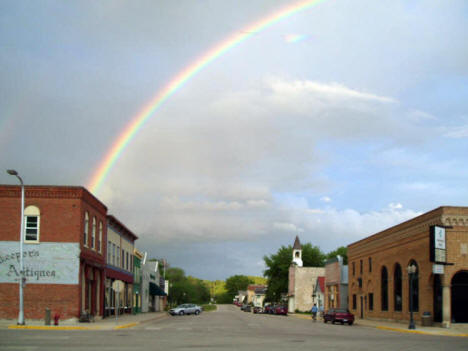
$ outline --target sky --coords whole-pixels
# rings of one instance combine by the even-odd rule
[[[224,279],[234,274],[263,275],[265,255],[274,254],[281,245],[292,245],[296,236],[329,252],[440,206],[468,206],[468,3],[463,0],[438,1],[426,0],[327,0],[297,13],[253,34],[199,71],[160,106],[128,144],[94,195],[106,205],[107,209],[139,237],[136,247],[153,257],[166,258],[171,266],[181,267],[188,274],[205,279]],[[16,169],[26,184],[78,185],[87,187],[113,144],[126,127],[168,83],[210,49],[262,19],[298,1],[245,0],[57,1],[6,1],[0,1],[0,164],[3,169]],[[1,171],[1,184],[16,184],[16,179]]]

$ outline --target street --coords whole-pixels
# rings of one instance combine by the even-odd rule
[[[260,315],[240,311],[236,306],[220,305],[217,312],[205,312],[198,316],[167,316],[157,321],[141,324],[133,328],[110,331],[55,331],[33,330],[0,330],[0,350],[64,350],[72,351],[79,350],[181,350],[185,349],[198,350],[285,350],[293,348],[299,350],[425,350],[466,350],[468,346],[468,339],[460,337],[446,337],[399,333],[355,325],[351,326],[334,325],[288,316]]]

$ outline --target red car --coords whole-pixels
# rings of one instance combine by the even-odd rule
[[[346,324],[352,325],[354,321],[354,315],[347,310],[345,309],[331,309],[324,313],[323,318],[325,324],[329,321],[331,321],[333,325],[336,322],[340,322],[341,324],[348,323]]]
[[[281,315],[286,315],[288,314],[288,310],[287,306],[279,305],[277,306],[276,306],[274,310],[274,314]]]
[[[272,314],[273,312],[274,307],[271,305],[265,305],[263,311],[263,313],[268,314]]]

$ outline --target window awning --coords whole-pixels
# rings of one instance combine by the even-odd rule
[[[157,296],[167,296],[167,295],[159,286],[154,283],[150,282],[149,285],[149,291],[150,295]]]

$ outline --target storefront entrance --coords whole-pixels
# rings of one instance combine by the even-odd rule
[[[452,323],[468,323],[468,271],[461,271],[454,275],[452,279],[451,286],[451,300],[452,304],[451,308],[452,314]]]

